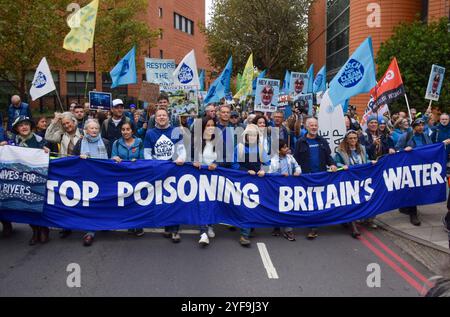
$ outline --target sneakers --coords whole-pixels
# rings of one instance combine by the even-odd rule
[[[208,237],[212,239],[215,238],[215,234],[214,230],[212,226],[208,226],[207,235]]]
[[[94,236],[90,235],[91,234],[86,234],[83,238],[83,244],[85,247],[89,247],[92,246],[92,245],[94,241]]]
[[[209,245],[209,239],[207,234],[205,233],[203,233],[200,238],[199,243],[201,247],[205,247]]]
[[[181,241],[181,237],[180,237],[179,233],[172,233],[171,235],[171,239],[173,243],[179,243]]]
[[[294,232],[290,231],[289,232],[285,232],[283,233],[283,237],[287,239],[289,241],[296,241],[295,235]]]
[[[135,232],[134,233],[136,237],[140,237],[144,236],[145,232],[144,234],[144,229],[135,229]]]
[[[277,237],[281,236],[281,232],[280,228],[274,228],[273,233],[272,231],[272,236]]]
[[[410,220],[411,224],[413,224],[415,226],[421,226],[421,221],[419,219],[417,214],[411,214],[410,216]]]
[[[241,246],[245,247],[249,247],[251,244],[251,240],[250,242],[249,238],[242,236],[240,237],[240,241],[239,241],[241,245]]]
[[[307,238],[309,240],[313,240],[317,238],[318,237],[318,233],[317,230],[314,229],[312,230],[308,233]]]

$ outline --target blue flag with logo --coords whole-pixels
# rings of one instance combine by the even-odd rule
[[[369,92],[377,83],[373,54],[372,41],[371,37],[368,37],[353,54],[348,60],[331,82],[329,86],[329,96],[334,106],[342,103],[346,100],[356,95]]]
[[[202,70],[199,77],[200,85],[200,91],[204,91],[205,89],[205,70]]]
[[[134,46],[120,62],[111,70],[110,74],[112,79],[112,83],[111,88],[116,88],[117,86],[131,84],[137,84],[136,62],[135,58],[136,54],[136,47]]]
[[[283,82],[283,86],[282,93],[285,94],[289,94],[289,90],[290,82],[291,75],[289,70],[287,70],[285,74],[285,77]]]
[[[230,57],[226,66],[219,78],[216,79],[209,89],[204,101],[205,104],[217,102],[220,102],[220,99],[224,98],[230,91],[230,83],[232,72],[232,57]]]
[[[307,93],[313,93],[313,88],[314,70],[314,64],[312,64],[309,69],[307,73],[308,73],[309,80],[308,78],[308,84]]]
[[[315,93],[326,90],[326,66],[323,66],[320,70],[316,76],[314,80],[313,87],[313,93]]]

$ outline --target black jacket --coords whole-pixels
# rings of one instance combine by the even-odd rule
[[[310,158],[310,151],[306,136],[299,138],[296,147],[294,157],[298,163],[301,167],[303,173],[311,173]],[[323,137],[317,136],[316,140],[319,144],[320,169],[322,171],[327,171],[327,166],[336,165],[336,164],[331,155],[331,150],[328,143]]]
[[[122,137],[121,130],[123,124],[129,121],[134,128],[134,122],[131,122],[129,118],[124,115],[123,116],[120,122],[117,126],[114,123],[111,118],[104,121],[102,125],[101,133],[102,137],[106,139],[112,144],[116,141]]]

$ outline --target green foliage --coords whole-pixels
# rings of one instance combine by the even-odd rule
[[[43,57],[46,57],[52,69],[61,66],[69,67],[78,63],[76,60],[69,62],[62,58],[64,50],[62,46],[63,40],[69,29],[66,23],[65,17],[67,5],[73,1],[67,0],[0,0],[0,78],[10,83],[23,98],[28,91],[26,77],[27,73],[35,68]]]
[[[155,45],[159,31],[150,30],[149,26],[144,20],[140,18],[141,13],[145,13],[148,5],[148,0],[135,0],[131,1],[125,0],[102,0],[100,6],[99,14],[97,20],[97,27],[95,40],[97,52],[98,64],[98,70],[103,71],[110,71],[125,54],[135,45],[137,46],[137,51],[140,52],[139,48],[141,47],[146,50]]]
[[[234,75],[243,69],[251,52],[254,53],[254,64],[261,70],[268,68],[271,78],[283,78],[286,69],[297,71],[306,71],[307,23],[307,16],[310,0],[219,0],[215,0],[213,4],[214,8],[210,23],[207,27],[202,27],[207,39],[206,49],[211,63],[215,68],[222,68],[226,65],[229,55],[233,56]]]
[[[393,58],[396,57],[397,59],[411,107],[415,107],[420,111],[425,111],[429,104],[428,100],[424,99],[431,69],[432,63],[446,68],[446,74],[439,102],[433,102],[433,105],[437,105],[443,110],[448,112],[450,109],[450,95],[449,91],[450,85],[450,33],[447,26],[448,18],[444,18],[437,23],[426,24],[419,21],[409,24],[402,24],[396,28],[393,36],[381,46],[376,59],[378,66],[378,77],[383,76]],[[406,110],[406,103],[403,98],[391,106],[391,111],[402,110]]]

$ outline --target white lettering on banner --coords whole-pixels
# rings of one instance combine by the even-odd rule
[[[152,206],[171,205],[178,202],[189,203],[196,201],[201,202],[221,202],[236,206],[244,206],[250,209],[256,209],[260,204],[259,187],[253,183],[234,182],[226,177],[217,175],[201,175],[197,178],[189,173],[178,178],[173,176],[153,182],[141,182],[135,185],[122,181],[117,183],[117,207],[123,207],[135,204],[143,207]],[[280,213],[293,212],[313,212],[354,205],[358,205],[371,200],[375,193],[372,177],[364,180],[346,181],[325,186],[283,186],[279,186],[278,208]],[[438,163],[407,166],[387,169],[383,173],[384,182],[388,192],[411,188],[424,187],[445,184],[445,180],[442,176],[443,166]],[[99,194],[100,190],[98,184],[90,181],[84,181],[80,185],[73,181],[66,181],[61,184],[57,181],[47,180],[47,204],[56,205],[56,194],[60,195],[59,200],[64,206],[73,207],[80,205],[87,208]],[[5,188],[5,183],[0,189],[11,191],[27,191],[27,188],[17,187]]]
[[[442,174],[443,168],[441,164],[437,163],[432,164],[416,165],[410,166],[398,167],[395,169],[391,168],[383,173],[384,180],[388,191],[391,192],[395,190],[401,190],[407,187],[411,188],[428,186],[446,183],[441,174]]]
[[[327,209],[341,207],[349,205],[356,205],[361,204],[360,194],[365,191],[364,200],[369,201],[372,197],[375,190],[371,188],[372,180],[370,178],[363,181],[356,181],[352,182],[348,181],[339,183],[339,190],[333,183],[327,186],[313,187],[309,187],[305,188],[301,186],[291,187],[284,186],[280,187],[279,196],[279,211],[282,212],[305,211],[319,211]],[[324,198],[326,198],[326,203],[324,206]]]

